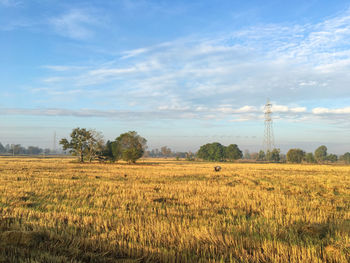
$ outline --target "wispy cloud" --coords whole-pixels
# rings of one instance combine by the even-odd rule
[[[78,9],[73,9],[59,16],[50,19],[49,21],[53,26],[58,33],[63,36],[75,39],[84,39],[92,37],[94,34],[93,26],[98,25],[100,21],[99,21],[97,17],[90,12],[86,10]]]
[[[278,98],[279,104],[274,103],[273,110],[277,117],[285,117],[293,120],[328,119],[325,115],[335,112],[327,108],[307,107],[310,101],[350,98],[350,77],[348,73],[350,69],[350,11],[346,12],[317,24],[297,25],[264,25],[231,32],[226,32],[208,37],[189,37],[155,45],[121,52],[118,60],[114,58],[83,68],[58,65],[45,66],[59,75],[51,74],[42,80],[47,84],[51,84],[56,89],[69,86],[73,90],[83,90],[79,96],[84,96],[84,87],[97,91],[103,91],[105,101],[117,101],[124,105],[135,105],[143,112],[181,112],[194,118],[210,118],[214,116],[227,116],[231,114],[239,114],[231,121],[246,121],[260,118],[261,108],[267,97]],[[89,35],[84,33],[85,26],[93,22],[87,14],[73,11],[58,19],[57,25],[72,31],[76,27],[83,27],[81,38]],[[309,112],[307,108],[314,108]]]
[[[150,120],[188,119],[207,120],[225,120],[229,122],[262,122],[264,118],[262,107],[249,106],[247,105],[239,108],[235,108],[225,105],[214,108],[201,108],[181,107],[179,104],[178,107],[174,106],[170,107],[163,107],[153,110],[111,110],[81,109],[75,110],[60,108],[42,108],[38,109],[18,108],[0,108],[0,115],[20,115],[43,116],[63,116],[108,118],[128,121],[141,120],[145,121]],[[308,111],[303,107],[291,107],[279,105],[284,110],[273,112],[273,119],[279,121],[282,119],[286,121],[298,122],[314,120],[327,120],[335,123],[340,120],[343,121],[350,117],[350,107],[336,109],[320,108],[314,108]],[[339,120],[334,119],[334,115],[341,115]],[[71,95],[76,92],[73,91],[66,95]],[[80,90],[77,93],[84,92]]]
[[[350,107],[337,108],[333,109],[321,107],[317,107],[319,108],[314,108],[312,111],[312,113],[319,115],[323,115],[328,114],[326,115],[331,114],[329,115],[339,114],[344,115],[342,114],[350,115]]]

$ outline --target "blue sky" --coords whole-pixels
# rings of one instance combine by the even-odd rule
[[[262,147],[264,125],[262,108],[268,97],[273,102],[275,143],[285,152],[292,147],[300,147],[310,152],[323,143],[332,153],[343,153],[350,150],[350,70],[350,5],[348,1],[189,1],[113,0],[106,1],[0,0],[0,142],[51,147],[55,130],[59,138],[68,136],[72,129],[79,126],[102,131],[106,139],[113,139],[124,131],[135,130],[147,139],[150,149],[166,145],[176,150],[196,150],[204,143],[218,141],[224,144],[237,143],[241,149],[258,150]]]

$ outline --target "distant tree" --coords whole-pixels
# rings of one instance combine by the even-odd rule
[[[10,144],[6,144],[5,149],[7,154],[8,153],[12,153],[12,149]]]
[[[305,156],[305,152],[303,150],[299,149],[290,149],[287,153],[287,161],[293,163],[301,163]]]
[[[315,155],[314,153],[315,158],[318,163],[321,163],[327,160],[327,147],[323,145],[319,147],[315,150]]]
[[[26,149],[25,148],[20,145],[22,144],[11,144],[11,149],[10,154],[11,152],[13,156],[14,155],[25,154],[26,153]]]
[[[249,150],[247,149],[244,150],[243,158],[246,159],[251,159],[251,155]]]
[[[280,153],[279,157],[280,155],[280,162],[285,163],[286,161],[286,154]]]
[[[46,147],[43,151],[44,155],[49,155],[51,153],[51,149],[47,148]]]
[[[316,163],[315,157],[314,156],[312,152],[308,153],[305,155],[305,161],[308,163]]]
[[[225,158],[226,158],[230,161],[235,161],[233,160],[241,159],[243,156],[242,152],[238,147],[236,144],[231,144],[223,149],[225,149]]]
[[[141,158],[145,152],[147,140],[144,138],[140,136],[134,131],[129,131],[129,132],[121,134],[117,139],[116,137],[116,145],[118,150],[120,150],[121,155],[122,159],[130,163],[135,163],[137,159]]]
[[[348,152],[347,152],[339,158],[341,159],[340,160],[347,164],[350,164],[350,153]]]
[[[197,153],[197,157],[198,157],[204,160],[213,161],[223,161],[225,158],[225,147],[219,143],[217,142],[213,142],[215,143],[209,143],[201,146],[198,152]]]
[[[0,153],[6,153],[6,149],[0,142]]]
[[[265,160],[267,161],[271,161],[271,151],[269,150],[267,150],[265,154]]]
[[[27,149],[27,153],[30,155],[37,155],[41,153],[42,153],[43,150],[41,148],[33,146],[29,146]]]
[[[330,154],[327,156],[327,160],[333,163],[338,161],[338,156],[334,154]]]
[[[84,158],[88,151],[89,143],[90,140],[92,135],[90,131],[89,131],[84,128],[79,128],[80,127],[73,129],[73,130],[70,135],[71,138],[69,142],[66,138],[64,138],[60,140],[60,144],[62,145],[63,150],[69,150],[70,153],[75,156],[78,156],[80,162],[84,162]]]
[[[162,148],[160,149],[163,157],[170,157],[172,152],[171,149],[166,146],[162,146],[164,147],[160,147]]]
[[[185,157],[187,161],[195,161],[195,154],[190,151],[185,153]]]
[[[269,161],[275,162],[279,162],[280,160],[280,149],[275,148],[271,151]]]
[[[265,152],[262,150],[260,150],[258,154],[257,159],[258,161],[262,161],[265,160]]]

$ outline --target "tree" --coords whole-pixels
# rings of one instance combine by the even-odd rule
[[[229,146],[225,147],[225,158],[226,158],[231,161],[235,160],[240,159],[243,157],[242,151],[240,150],[236,144],[230,144]]]
[[[6,153],[6,150],[4,146],[0,143],[0,153]]]
[[[163,157],[170,157],[172,152],[171,149],[166,146],[162,146],[164,147],[160,147],[162,148],[160,149]]]
[[[278,162],[280,161],[280,149],[275,148],[271,151],[269,161]]]
[[[24,154],[26,153],[26,149],[25,148],[20,145],[22,144],[11,144],[11,151],[10,151],[13,155]]]
[[[105,147],[104,145],[104,149],[102,152],[102,156],[104,157],[111,162],[115,162],[121,159],[121,153],[120,148],[116,141],[109,141],[109,139],[106,143]]]
[[[321,163],[327,160],[327,147],[323,145],[319,147],[315,150],[315,155],[314,153],[315,158],[318,163]]]
[[[29,146],[27,150],[27,153],[30,155],[36,155],[40,154],[43,150],[38,147],[33,146]]]
[[[312,152],[308,153],[305,155],[305,161],[308,163],[315,163],[316,161],[314,156]]]
[[[258,161],[262,161],[265,160],[265,152],[262,150],[260,150],[258,154],[257,159]]]
[[[293,163],[301,163],[305,156],[305,152],[303,150],[299,149],[290,149],[287,153],[287,161]]]
[[[213,142],[215,143],[209,143],[201,146],[197,154],[198,157],[205,160],[212,161],[223,161],[225,157],[225,147],[219,143],[217,142]]]
[[[190,151],[185,153],[185,157],[187,161],[195,161],[195,155]]]
[[[80,127],[73,129],[73,130],[70,135],[71,139],[69,142],[66,138],[61,139],[59,143],[62,145],[64,151],[65,150],[71,149],[69,151],[72,155],[77,156],[79,156],[79,160],[80,162],[84,162],[84,157],[87,153],[89,149],[89,141],[91,141],[91,136],[92,136],[91,132],[87,130],[84,128],[78,128]]]
[[[330,154],[327,156],[327,160],[333,163],[338,161],[338,156],[334,154]]]
[[[104,146],[104,142],[103,135],[99,132],[95,130],[89,130],[89,135],[87,139],[87,151],[86,155],[90,163],[91,162],[99,155],[102,155],[103,150],[105,145]]]
[[[121,134],[117,139],[116,137],[116,149],[120,150],[120,152],[122,159],[130,163],[135,163],[137,159],[141,158],[143,155],[146,148],[146,146],[147,140],[144,138],[140,136],[134,131],[129,131],[129,132]]]
[[[345,162],[343,163],[350,164],[350,153],[348,152],[345,153],[345,154],[340,157],[340,161],[341,160]]]

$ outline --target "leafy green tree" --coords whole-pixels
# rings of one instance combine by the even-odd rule
[[[287,153],[287,161],[293,163],[301,163],[305,156],[305,152],[303,150],[299,149],[290,149]]]
[[[88,151],[89,147],[89,141],[91,140],[91,136],[92,136],[91,132],[87,130],[84,128],[79,128],[80,127],[73,129],[73,130],[70,135],[71,138],[69,142],[66,138],[61,139],[59,143],[62,145],[63,150],[69,150],[70,153],[75,156],[78,156],[80,162],[84,162],[84,158]]]
[[[334,154],[330,154],[327,156],[327,160],[333,163],[338,161],[338,156]]]
[[[345,162],[343,163],[350,164],[350,153],[348,152],[347,152],[339,158],[341,159],[340,160]]]
[[[225,147],[225,158],[226,158],[231,161],[238,160],[236,159],[241,159],[243,156],[242,151],[238,148],[237,144],[230,144],[229,146]]]
[[[323,145],[319,147],[318,147],[315,151],[314,155],[317,162],[320,163],[321,163],[327,160],[327,147]]]
[[[115,142],[117,141],[109,141],[109,139],[106,143],[106,144],[103,151],[102,152],[102,156],[111,162],[115,162],[121,159],[121,153],[119,145]]]
[[[280,149],[275,148],[271,151],[269,161],[275,162],[279,162],[280,160]]]
[[[212,161],[223,161],[225,158],[225,147],[219,143],[217,142],[213,142],[215,143],[209,143],[201,146],[198,152],[197,153],[197,157],[198,157],[205,160]]]
[[[137,159],[141,158],[145,152],[147,140],[144,138],[140,136],[134,131],[129,131],[129,132],[121,134],[117,139],[116,137],[116,149],[118,149],[118,153],[120,152],[122,159],[130,163],[135,163]]]
[[[262,150],[260,150],[258,154],[257,159],[259,161],[264,161],[265,159],[265,152]]]
[[[316,163],[315,157],[314,156],[312,152],[308,153],[305,155],[305,161],[308,163]]]

